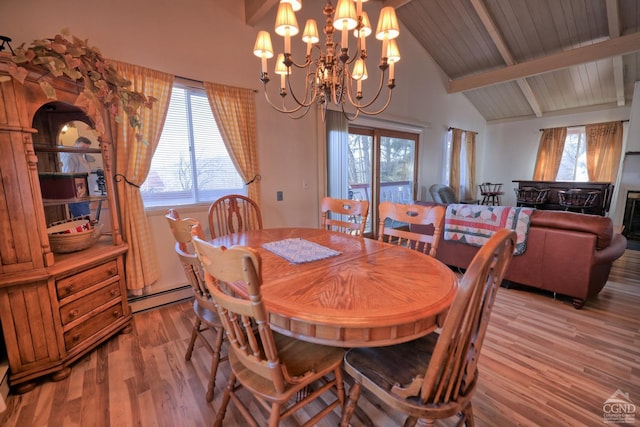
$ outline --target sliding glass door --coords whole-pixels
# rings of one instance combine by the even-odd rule
[[[378,223],[377,206],[381,200],[407,204],[414,203],[416,190],[418,135],[412,133],[370,128],[349,127],[348,142],[344,148],[335,147],[329,157],[329,195],[333,197],[345,197],[344,189],[346,188],[346,197],[358,200],[368,200],[370,204],[370,213],[366,231],[370,235],[374,235]],[[336,177],[344,177],[340,181],[336,186]]]

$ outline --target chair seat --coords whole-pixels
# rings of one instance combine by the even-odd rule
[[[193,310],[196,316],[204,323],[209,327],[218,328],[222,328],[222,324],[218,316],[217,312],[213,306],[213,302],[211,302],[211,307],[207,307],[208,304],[201,303],[198,298],[195,298],[193,302]]]
[[[286,365],[291,375],[296,376],[301,375],[306,372],[313,371],[312,375],[296,385],[287,384],[288,388],[284,393],[279,393],[275,390],[273,381],[268,380],[249,369],[235,357],[233,351],[229,351],[229,362],[239,382],[253,393],[272,401],[277,400],[276,396],[280,396],[283,401],[288,400],[298,390],[305,388],[309,383],[326,375],[341,365],[345,352],[342,348],[325,346],[302,341],[274,332],[273,334],[278,350],[279,361]]]
[[[348,350],[344,358],[344,370],[364,387],[390,406],[409,415],[420,418],[425,416],[425,411],[429,411],[430,415],[439,414],[433,418],[446,418],[456,415],[472,397],[473,391],[459,400],[446,404],[421,404],[419,400],[420,387],[424,375],[427,370],[439,336],[436,332],[419,339],[402,344],[383,347],[355,348]],[[414,393],[408,393],[418,397],[406,397],[396,394],[393,390],[395,385],[405,388],[409,387],[415,379],[419,379],[415,382],[418,386]]]

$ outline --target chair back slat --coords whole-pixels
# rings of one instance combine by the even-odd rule
[[[329,197],[325,197],[321,200],[322,228],[329,230],[341,232],[348,234],[362,236],[365,231],[369,208],[369,202],[362,200],[338,199]]]
[[[251,230],[263,229],[261,211],[257,204],[248,197],[240,195],[228,195],[220,198],[213,202],[209,208],[208,215],[210,233],[212,238],[224,235]]]
[[[239,246],[228,248],[221,246],[215,246],[205,240],[201,227],[197,226],[192,229],[194,245],[200,261],[204,269],[205,281],[211,295],[215,302],[230,343],[230,356],[250,370],[272,382],[278,392],[284,392],[287,384],[287,369],[279,360],[277,348],[260,291],[261,280],[261,258],[258,252],[249,247]],[[248,299],[241,298],[227,292],[235,287],[245,287]]]
[[[454,401],[473,387],[477,379],[477,364],[497,290],[513,255],[516,237],[512,230],[502,229],[497,232],[478,252],[463,276],[453,303],[448,313],[425,375],[421,390],[421,402],[426,403],[441,404]]]
[[[417,250],[429,255],[435,257],[438,245],[442,232],[445,213],[445,208],[442,206],[429,206],[400,204],[389,202],[380,202],[379,209],[378,240]],[[406,226],[417,225],[429,225],[433,227],[433,234],[426,234],[413,232],[404,228],[394,228],[392,223],[400,223]]]

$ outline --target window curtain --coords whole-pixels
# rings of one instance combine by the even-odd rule
[[[476,155],[476,132],[465,131],[466,164],[465,179],[464,187],[461,195],[460,200],[470,200],[476,198],[476,182],[475,178],[476,174],[476,163],[475,159]]]
[[[555,181],[560,165],[564,148],[564,145],[567,133],[567,127],[562,128],[558,128],[544,129],[541,136],[538,151],[533,177],[533,180],[548,181]]]
[[[622,142],[623,126],[620,121],[588,125],[585,125],[586,135],[587,170],[590,182],[610,182],[614,183],[616,181],[622,150]]]
[[[157,100],[151,109],[140,107],[141,128],[133,129],[126,119],[116,123],[116,154],[115,169],[118,200],[123,238],[130,247],[126,256],[126,282],[129,292],[134,295],[142,295],[144,289],[157,280],[159,276],[159,268],[153,239],[149,228],[139,187],[147,177],[153,155],[159,141],[168,108],[175,76],[135,65],[114,61],[114,65],[121,76],[132,82],[131,89],[142,93]]]
[[[336,198],[347,199],[349,187],[348,172],[348,163],[349,143],[348,145],[349,122],[343,113],[339,111],[327,110],[325,123],[327,139],[327,151],[328,163],[327,167],[332,166],[327,178],[328,182],[328,196]]]
[[[452,128],[451,151],[449,186],[455,191],[457,200],[460,200],[461,191],[460,176],[460,162],[462,146],[462,138],[463,130],[454,128]]]
[[[255,114],[255,102],[253,90],[233,87],[208,82],[204,82],[205,90],[223,141],[238,172],[248,186],[247,195],[260,206],[259,178],[257,151],[257,138]]]

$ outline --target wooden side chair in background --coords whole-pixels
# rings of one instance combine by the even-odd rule
[[[583,213],[588,213],[594,206],[600,194],[600,191],[591,191],[580,189],[571,189],[563,191],[557,191],[559,203],[567,211],[571,211]]]
[[[209,227],[212,239],[221,236],[243,231],[261,229],[263,228],[261,212],[259,206],[251,199],[245,196],[239,195],[228,195],[220,198],[213,202],[209,207],[208,216]]]
[[[532,207],[536,208],[546,203],[547,201],[550,189],[546,188],[542,189],[533,187],[523,187],[521,188],[515,188],[517,206]]]
[[[355,409],[362,388],[366,389],[385,404],[408,415],[404,426],[414,426],[419,419],[428,420],[424,425],[432,425],[433,420],[448,418],[460,413],[466,426],[474,426],[471,399],[478,381],[477,365],[495,296],[514,252],[516,236],[514,231],[502,228],[477,253],[465,273],[440,333],[434,333],[410,342],[386,347],[364,348],[353,348],[345,354],[344,369],[354,380],[341,422],[341,427],[347,427]]]
[[[501,204],[501,197],[504,193],[501,188],[503,183],[495,183],[485,182],[479,185],[480,193],[483,198],[481,204],[484,205],[496,206]]]
[[[230,344],[229,357],[231,372],[214,425],[221,426],[230,400],[250,425],[259,425],[252,416],[248,405],[242,402],[242,398],[247,395],[237,391],[243,388],[254,396],[261,407],[269,411],[269,427],[276,427],[304,406],[308,415],[315,408],[316,412],[304,422],[304,426],[313,426],[338,406],[343,407],[345,398],[343,384],[342,364],[344,349],[320,345],[299,340],[273,332],[270,327],[268,314],[263,303],[260,288],[262,283],[260,254],[251,248],[240,246],[228,248],[215,246],[203,239],[204,235],[199,225],[192,230],[194,246],[204,269],[206,285],[216,303]],[[233,284],[245,286],[248,299],[239,298],[227,291],[233,288]],[[318,398],[324,394],[330,403]],[[326,393],[333,389],[336,394]]]
[[[362,200],[339,199],[328,197],[323,197],[321,201],[322,223],[322,227],[330,230],[337,231],[353,235],[362,236],[365,231],[369,208],[369,202]]]
[[[228,359],[220,355],[224,336],[223,326],[219,318],[214,304],[205,285],[202,269],[194,251],[190,250],[191,238],[191,228],[200,222],[190,218],[181,219],[178,212],[171,208],[165,216],[176,241],[175,250],[181,262],[188,280],[194,292],[193,311],[196,317],[192,330],[192,334],[185,357],[187,361],[191,359],[196,340],[198,337],[206,349],[211,353],[212,359],[206,397],[206,401],[212,401],[214,394],[216,374],[219,362]],[[206,330],[211,330],[214,336],[213,341],[204,334]]]
[[[442,234],[444,224],[445,210],[444,206],[430,206],[398,204],[390,202],[381,202],[378,208],[379,213],[378,240],[403,246],[420,251],[433,257],[436,256],[437,247]],[[405,227],[395,228],[387,221],[397,222],[409,225],[424,225],[431,226],[434,231],[430,234],[417,233],[409,230]]]

